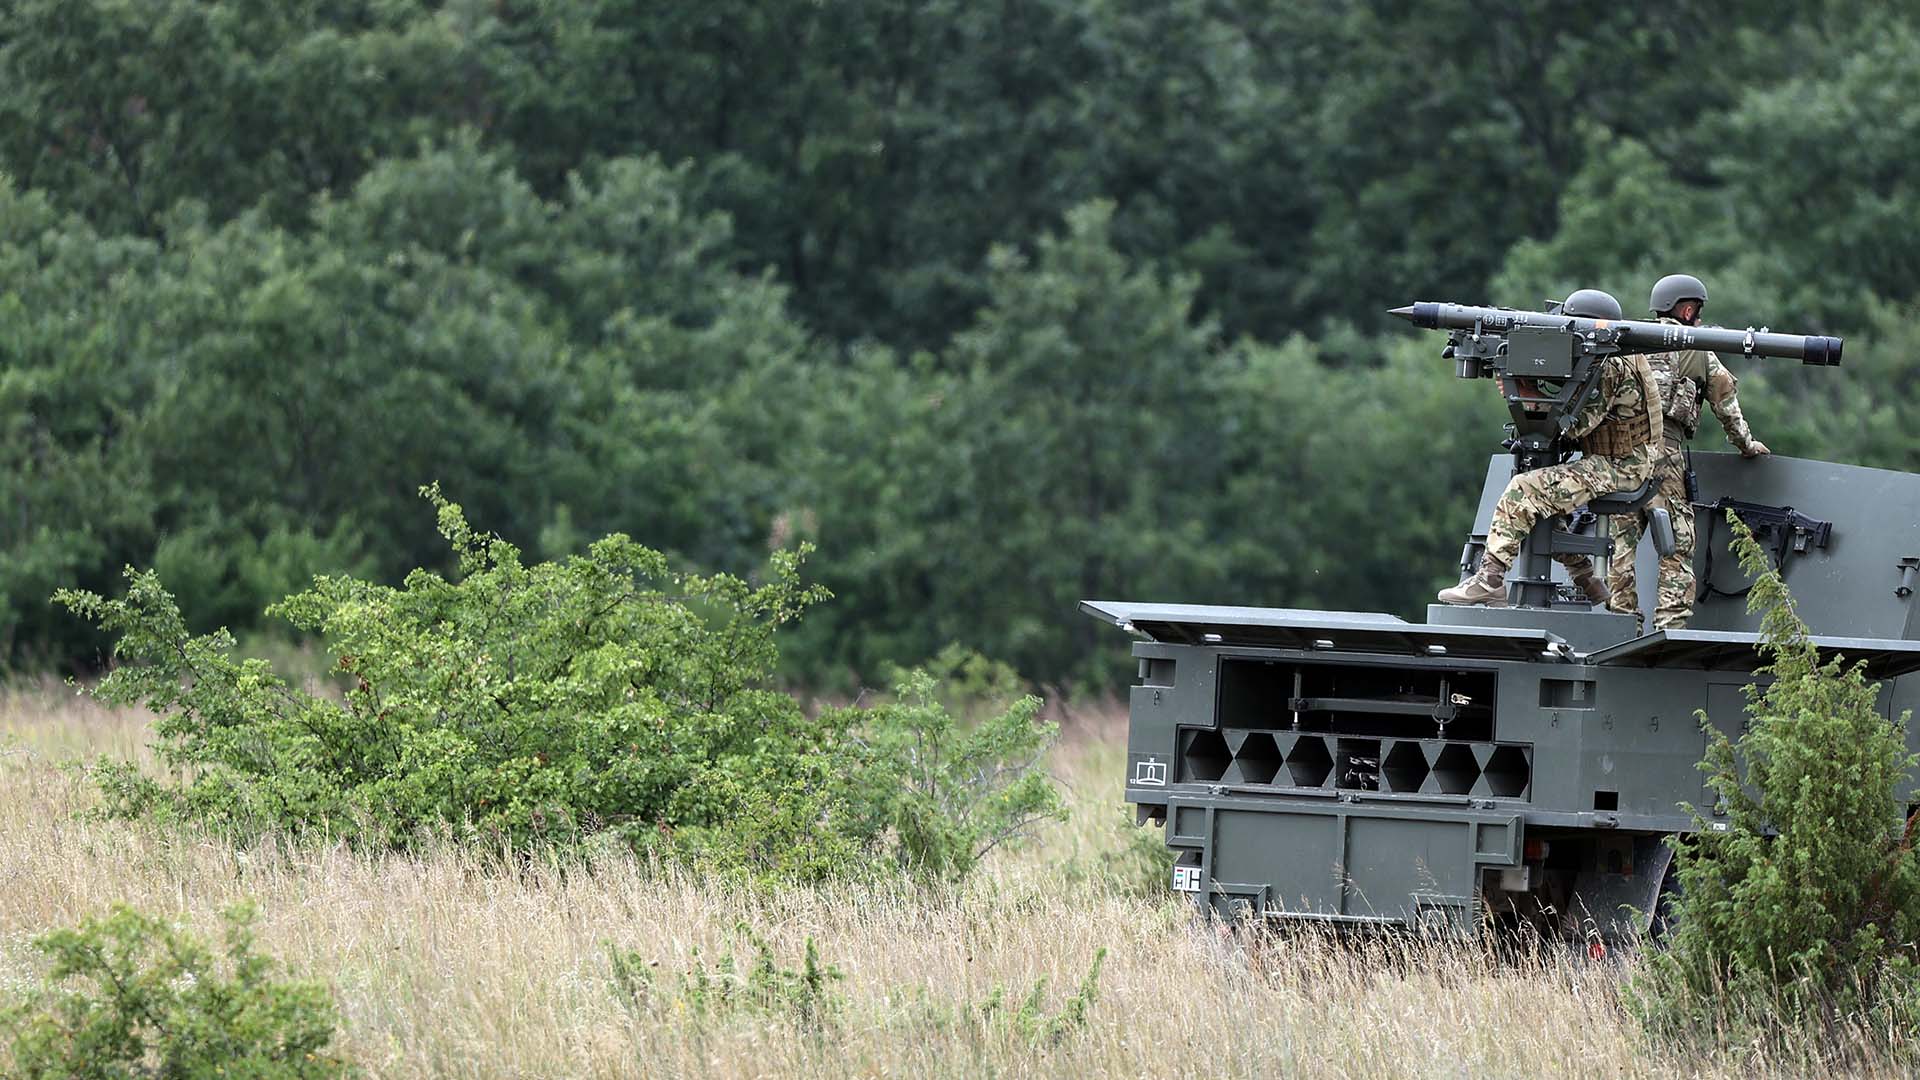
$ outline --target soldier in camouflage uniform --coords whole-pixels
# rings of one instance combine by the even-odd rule
[[[1656,629],[1682,629],[1691,615],[1695,599],[1694,551],[1695,535],[1694,512],[1686,486],[1686,446],[1698,427],[1702,397],[1708,403],[1732,444],[1747,459],[1770,453],[1765,444],[1754,438],[1742,414],[1736,391],[1737,381],[1714,354],[1700,349],[1651,354],[1648,359],[1659,389],[1663,415],[1663,444],[1654,469],[1658,491],[1640,512],[1615,519],[1615,547],[1609,570],[1609,610],[1641,617],[1635,574],[1635,556],[1651,509],[1665,507],[1672,521],[1675,553],[1660,560],[1655,618]],[[1660,322],[1682,325],[1698,325],[1707,294],[1704,284],[1690,275],[1668,275],[1653,286],[1649,306]]]
[[[1660,399],[1651,368],[1643,355],[1606,357],[1598,383],[1568,434],[1580,441],[1582,456],[1577,460],[1517,474],[1509,482],[1494,510],[1484,554],[1476,575],[1438,594],[1438,600],[1451,604],[1506,604],[1505,575],[1536,522],[1549,516],[1567,513],[1601,496],[1637,488],[1649,479],[1662,438]],[[1621,314],[1618,303],[1605,294],[1584,290],[1569,297],[1564,308],[1569,314],[1618,319]],[[1582,307],[1597,298],[1606,306],[1590,311]]]

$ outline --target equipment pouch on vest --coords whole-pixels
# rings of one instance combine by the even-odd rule
[[[1677,428],[1683,441],[1692,438],[1698,427],[1701,403],[1698,384],[1690,378],[1675,378],[1661,390],[1666,394],[1664,419],[1667,425]]]

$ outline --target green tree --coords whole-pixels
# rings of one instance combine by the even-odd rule
[[[1918,976],[1913,943],[1920,932],[1920,868],[1895,794],[1917,762],[1905,745],[1906,716],[1890,724],[1878,702],[1880,687],[1842,657],[1824,662],[1763,548],[1735,521],[1735,542],[1744,570],[1756,579],[1747,605],[1762,614],[1761,637],[1768,663],[1755,674],[1769,682],[1749,688],[1748,722],[1736,743],[1702,715],[1708,746],[1702,767],[1720,804],[1712,818],[1699,814],[1698,833],[1676,848],[1675,873],[1680,887],[1670,912],[1676,928],[1668,949],[1653,956],[1638,1006],[1658,1032],[1737,1039],[1782,1022],[1824,1030],[1844,1021],[1868,1031],[1903,1033],[1913,1030]]]
[[[156,563],[183,589],[193,627],[242,626],[317,571],[392,574],[443,556],[437,539],[417,521],[412,487],[436,479],[459,487],[507,533],[530,542],[562,515],[588,534],[628,528],[702,565],[751,570],[765,561],[768,528],[782,501],[779,461],[789,450],[794,382],[815,346],[787,314],[780,286],[729,270],[727,222],[685,205],[686,173],[644,158],[612,161],[577,179],[563,203],[544,201],[472,136],[374,167],[345,198],[317,206],[311,231],[292,233],[251,212],[217,225],[187,202],[160,220],[158,241],[105,238],[36,194],[0,189],[7,232],[0,267],[18,286],[0,298],[6,363],[0,377],[0,423],[9,434],[0,484],[14,510],[0,525],[0,645],[57,656],[90,652],[67,628],[45,622],[44,595],[63,582],[105,587],[117,565]]]
[[[0,301],[0,507],[0,664],[24,657],[43,662],[65,658],[76,645],[75,636],[54,619],[45,598],[63,584],[105,585],[115,562],[151,543],[158,479],[148,462],[126,450],[140,429],[143,403],[154,391],[155,371],[124,362],[124,348],[143,334],[144,321],[156,313],[144,303],[141,284],[156,263],[157,251],[146,241],[100,237],[78,219],[53,210],[44,194],[19,191],[0,175],[0,279],[8,282]]]
[[[1195,280],[1132,264],[1112,246],[1110,205],[1090,204],[1069,215],[1065,233],[1043,239],[1032,262],[1004,248],[991,257],[992,302],[940,360],[903,374],[875,356],[851,380],[864,417],[829,410],[847,422],[840,432],[821,432],[826,457],[807,466],[814,487],[803,501],[825,545],[858,553],[847,566],[824,569],[823,580],[843,598],[842,611],[811,640],[869,673],[874,660],[930,654],[951,641],[976,648],[1032,673],[1082,674],[1095,655],[1096,628],[1074,612],[1079,600],[1097,596],[1183,593],[1207,552],[1201,521],[1192,509],[1219,484],[1217,434],[1205,426],[1219,362],[1214,330],[1190,317]]]
[[[1460,543],[1469,531],[1490,455],[1501,452],[1498,440],[1505,414],[1490,383],[1458,379],[1437,353],[1437,340],[1354,339],[1336,364],[1310,343],[1297,339],[1278,349],[1252,344],[1239,348],[1214,419],[1226,435],[1225,488],[1208,502],[1208,544],[1217,549],[1211,601],[1291,607],[1361,608],[1419,616],[1435,589],[1456,579]]]
[[[1859,326],[1874,297],[1909,304],[1920,296],[1920,257],[1899,236],[1920,209],[1920,198],[1904,180],[1908,148],[1920,134],[1920,75],[1907,60],[1920,45],[1920,28],[1908,12],[1907,18],[1873,18],[1852,34],[1817,42],[1832,60],[1830,70],[1757,86],[1707,128],[1719,137],[1714,171],[1738,197],[1730,202],[1741,233],[1754,247],[1743,253],[1742,269],[1782,299],[1776,318],[1818,328]]]
[[[106,231],[154,234],[179,200],[192,199],[212,208],[219,221],[260,206],[282,225],[304,220],[310,195],[347,189],[380,157],[403,152],[418,138],[486,121],[487,109],[471,92],[478,35],[486,26],[458,3],[437,12],[427,5],[359,0],[320,4],[184,0],[21,0],[0,13],[0,167]]]
[[[1598,148],[1560,193],[1556,228],[1549,236],[1522,238],[1510,248],[1492,287],[1496,302],[1511,306],[1534,306],[1544,298],[1561,298],[1578,288],[1601,288],[1618,298],[1629,318],[1644,318],[1651,285],[1667,273],[1690,272],[1710,283],[1709,319],[1726,312],[1737,319],[1742,309],[1766,302],[1755,295],[1751,283],[1734,280],[1731,264],[1751,238],[1740,236],[1723,203],[1711,190],[1685,182],[1644,143],[1596,126],[1587,132]]]

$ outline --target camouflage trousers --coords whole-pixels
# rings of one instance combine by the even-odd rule
[[[1603,495],[1634,489],[1647,480],[1653,468],[1654,448],[1648,445],[1621,457],[1591,456],[1513,476],[1494,508],[1484,558],[1511,569],[1521,545],[1538,521],[1555,515],[1568,513]],[[1591,563],[1583,556],[1558,556],[1578,578],[1582,569],[1591,573]]]
[[[1695,599],[1695,576],[1693,565],[1695,538],[1694,511],[1685,489],[1684,456],[1669,453],[1656,464],[1654,471],[1658,491],[1640,513],[1613,518],[1615,547],[1609,568],[1610,610],[1640,617],[1640,603],[1637,589],[1635,559],[1638,546],[1648,521],[1647,510],[1665,508],[1671,519],[1675,543],[1674,554],[1660,558],[1654,626],[1658,629],[1683,628],[1691,615]]]

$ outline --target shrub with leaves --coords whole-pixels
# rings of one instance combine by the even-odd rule
[[[996,984],[978,1008],[980,1020],[987,1025],[1004,1024],[1026,1041],[1039,1045],[1052,1045],[1084,1029],[1088,1021],[1090,1011],[1098,996],[1098,986],[1107,951],[1104,946],[1097,950],[1087,973],[1073,993],[1066,998],[1057,1012],[1049,1012],[1044,1005],[1049,983],[1045,976],[1037,979],[1029,992],[1016,1003],[1011,1002],[1005,988]]]
[[[156,575],[131,571],[124,598],[64,590],[56,598],[118,636],[117,667],[92,693],[113,705],[143,705],[157,713],[158,753],[175,775],[155,778],[124,762],[97,768],[111,812],[200,822],[243,837],[271,830],[395,846],[437,833],[513,848],[613,831],[638,848],[694,853],[754,873],[818,879],[891,863],[938,876],[962,874],[995,845],[1060,804],[1036,760],[1054,734],[1031,697],[971,725],[954,721],[925,676],[908,676],[898,700],[873,709],[830,709],[810,718],[796,699],[767,685],[777,662],[775,632],[826,595],[799,579],[804,550],[775,554],[765,584],[673,572],[665,556],[615,534],[562,561],[526,564],[512,543],[474,530],[457,506],[425,488],[460,567],[452,578],[417,569],[398,588],[331,576],[270,609],[321,640],[353,684],[341,699],[301,691],[261,660],[237,660],[226,632],[194,637]]]
[[[1133,807],[1117,807],[1104,821],[1084,849],[1075,852],[1060,869],[1063,879],[1072,885],[1090,886],[1099,892],[1157,902],[1172,901],[1176,895],[1171,888],[1171,872],[1178,854],[1166,846],[1161,828],[1136,825]]]
[[[1675,927],[1668,950],[1653,956],[1636,1000],[1642,1017],[1657,1033],[1739,1038],[1783,1024],[1820,1031],[1842,1022],[1881,1032],[1912,1032],[1920,1018],[1915,942],[1920,939],[1920,870],[1895,792],[1915,764],[1905,745],[1905,718],[1890,724],[1877,703],[1878,686],[1841,656],[1823,664],[1789,592],[1759,545],[1736,520],[1735,545],[1744,569],[1756,579],[1747,603],[1762,616],[1761,647],[1769,662],[1756,673],[1773,681],[1749,687],[1748,725],[1736,743],[1706,721],[1708,786],[1723,804],[1724,816],[1698,819],[1699,833],[1676,849],[1677,895],[1670,910]]]
[[[821,960],[814,938],[807,937],[800,968],[785,968],[778,963],[772,947],[744,921],[735,927],[753,949],[756,957],[743,968],[729,947],[711,967],[696,952],[691,966],[668,981],[654,978],[657,964],[632,951],[610,951],[613,988],[623,1005],[631,1009],[684,1010],[698,1021],[741,1013],[786,1018],[805,1028],[819,1028],[844,1004],[834,986],[846,977],[838,967]]]
[[[337,1019],[327,988],[317,983],[276,977],[273,961],[253,951],[250,909],[239,907],[227,912],[224,945],[219,955],[186,932],[122,906],[107,915],[43,936],[34,945],[52,961],[45,983],[0,1015],[10,1057],[0,1060],[0,1074],[20,1080],[118,1080],[129,1077],[207,1080],[241,1077],[256,1080],[318,1080],[349,1075],[348,1067],[329,1050]]]
[[[1055,784],[1040,768],[1040,758],[1056,734],[1056,725],[1039,719],[1040,699],[1026,695],[1001,711],[987,713],[971,726],[960,722],[939,699],[939,684],[924,670],[905,672],[892,702],[873,708],[858,726],[872,767],[863,782],[874,786],[873,795],[897,844],[896,857],[905,864],[939,876],[963,877],[989,851],[1039,819],[1064,813]]]

